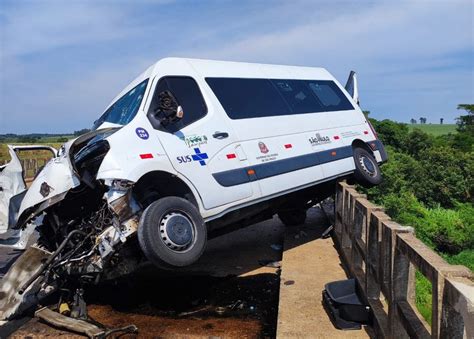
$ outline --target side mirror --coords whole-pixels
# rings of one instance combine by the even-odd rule
[[[346,90],[356,103],[359,105],[359,95],[357,79],[356,73],[352,70],[350,73],[347,81],[345,87]]]

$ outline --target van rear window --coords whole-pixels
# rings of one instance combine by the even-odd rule
[[[260,79],[238,78],[206,78],[206,81],[231,119],[239,119],[297,114],[313,113],[333,111],[352,110],[353,106],[339,88],[333,81],[317,80]]]

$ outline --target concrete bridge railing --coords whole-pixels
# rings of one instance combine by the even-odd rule
[[[450,264],[416,238],[412,227],[402,226],[392,220],[385,214],[383,209],[367,200],[365,195],[361,194],[345,182],[337,184],[335,211],[335,226],[334,239],[349,272],[357,281],[360,288],[374,312],[374,328],[378,337],[399,338],[474,338],[474,281],[472,272],[464,266]],[[415,270],[419,270],[432,284],[432,323],[430,327],[417,310],[415,304]]]

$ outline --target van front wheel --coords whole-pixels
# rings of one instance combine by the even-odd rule
[[[207,240],[207,231],[206,226],[197,208],[190,202],[185,199],[178,197],[164,197],[154,202],[147,207],[141,216],[138,228],[138,238],[140,246],[145,255],[155,266],[167,268],[188,266],[198,260],[204,251]]]
[[[377,162],[371,153],[364,149],[359,147],[355,147],[353,153],[355,164],[355,169],[354,176],[358,183],[365,187],[371,187],[380,184],[382,180],[380,169]]]

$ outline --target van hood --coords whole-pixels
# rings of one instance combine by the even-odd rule
[[[85,134],[64,144],[60,149],[57,157],[50,160],[36,177],[27,191],[17,210],[10,205],[9,222],[9,228],[17,229],[22,227],[28,222],[37,216],[47,208],[63,200],[67,193],[72,189],[84,184],[89,186],[94,184],[95,178],[100,164],[110,148],[106,139],[120,128],[109,128],[93,131]]]

